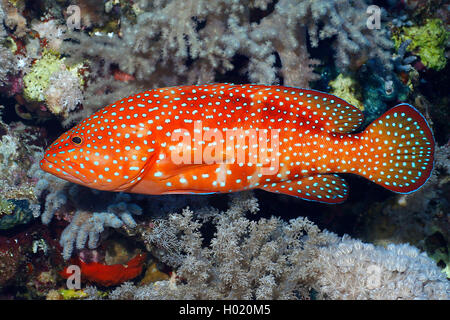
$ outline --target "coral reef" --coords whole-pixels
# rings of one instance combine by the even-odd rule
[[[51,74],[48,86],[45,92],[47,106],[52,113],[57,115],[62,114],[64,118],[67,118],[70,112],[76,109],[79,104],[82,103],[83,97],[80,87],[80,80],[78,77],[68,70],[60,70]]]
[[[181,214],[174,214],[169,217],[169,226],[180,233],[177,238],[171,235],[170,239],[179,239],[170,247],[178,249],[177,255],[181,258],[174,278],[145,285],[136,286],[131,283],[125,283],[110,293],[109,298],[114,299],[280,299],[309,298],[313,288],[321,297],[334,299],[448,299],[450,286],[445,277],[431,259],[410,245],[390,245],[386,248],[379,247],[346,237],[340,238],[334,234],[325,231],[321,232],[313,223],[302,217],[285,222],[275,217],[253,221],[244,216],[246,212],[256,213],[259,209],[256,199],[248,196],[233,197],[228,210],[219,214],[213,219],[216,230],[207,247],[201,245],[204,240],[199,230],[202,225],[195,218],[195,213],[186,208]],[[167,254],[174,254],[172,249]]]
[[[281,61],[280,75],[284,78],[284,85],[307,87],[310,81],[318,78],[312,71],[319,61],[310,58],[307,45],[317,46],[322,41],[333,39],[333,45],[336,51],[336,63],[343,70],[348,69],[355,59],[361,64],[371,57],[378,57],[388,68],[390,56],[388,49],[392,46],[387,34],[382,30],[369,30],[366,26],[366,3],[359,1],[349,2],[340,0],[318,2],[289,0],[278,1],[270,12],[267,7],[270,1],[248,1],[242,2],[214,1],[199,1],[195,3],[172,0],[147,4],[139,3],[135,21],[123,19],[120,37],[114,33],[103,34],[98,32],[91,36],[84,33],[74,32],[69,35],[71,40],[63,44],[62,51],[69,55],[73,63],[79,63],[88,57],[92,73],[97,76],[97,81],[89,81],[84,105],[89,109],[104,105],[143,87],[159,87],[182,83],[189,84],[213,82],[219,75],[235,68],[231,60],[238,55],[247,56],[248,62],[244,70],[250,82],[269,84],[278,83],[275,52]],[[104,75],[115,66],[127,73],[136,77],[137,83],[129,84],[114,80]],[[257,23],[252,23],[251,9],[261,9],[264,13]],[[103,93],[102,101],[97,100],[99,90]],[[318,25],[325,25],[320,31]],[[308,44],[306,33],[310,40]]]
[[[67,118],[69,112],[75,109],[82,100],[82,93],[80,87],[81,81],[77,76],[77,68],[67,68],[64,63],[64,59],[57,54],[50,51],[46,51],[39,60],[34,63],[30,71],[23,77],[24,85],[24,98],[30,102],[42,102],[47,101],[47,108],[49,108],[50,112],[56,115],[64,114]]]
[[[357,81],[353,78],[349,76],[344,76],[343,74],[339,74],[337,78],[329,83],[332,89],[330,92],[331,93],[345,100],[349,103],[357,107],[362,111],[364,111],[364,106],[361,100],[362,98],[360,93],[362,89],[360,89]]]
[[[13,75],[18,71],[15,67],[17,62],[15,57],[12,52],[8,48],[1,46],[0,47],[0,60],[1,64],[0,71],[0,84],[4,85],[8,84],[9,80],[9,76]]]
[[[82,299],[88,297],[88,294],[82,290],[66,289],[61,289],[57,290],[50,290],[46,297],[46,300],[75,300]]]
[[[418,58],[415,56],[411,56],[405,57],[406,52],[409,45],[410,45],[412,41],[413,40],[409,39],[400,44],[398,48],[397,56],[393,57],[394,69],[398,72],[408,72],[413,69],[412,68],[411,63],[415,61]]]
[[[33,202],[36,200],[33,188],[33,180],[27,176],[27,171],[40,156],[41,148],[34,144],[36,137],[31,130],[28,130],[23,124],[17,123],[9,126],[0,120],[0,133],[1,137],[0,144],[0,191],[4,199],[27,199]],[[32,206],[33,211],[37,210],[36,206]]]
[[[387,69],[381,64],[379,60],[371,59],[361,67],[358,73],[359,83],[362,83],[362,91],[365,119],[364,124],[368,124],[377,118],[388,109],[388,104],[392,102],[406,100],[410,92],[409,88],[402,83],[395,73]]]
[[[24,8],[22,3],[14,3],[15,1],[2,0],[2,8],[4,13],[3,22],[7,29],[11,31],[12,34],[17,37],[24,37],[28,31],[26,18],[22,16],[21,12]]]
[[[419,56],[422,62],[426,67],[438,70],[440,70],[444,68],[446,64],[445,48],[448,43],[449,33],[446,29],[443,22],[439,19],[430,19],[422,26],[402,27],[397,35],[395,33],[393,38],[397,47],[400,47],[403,42],[407,40],[411,41],[409,48],[410,50]]]
[[[401,245],[390,244],[385,248],[362,243],[360,240],[356,240],[343,238],[339,243],[319,249],[318,262],[322,267],[318,282],[320,293],[331,299],[368,299],[372,300],[387,299],[449,299],[449,293],[448,282],[440,270],[430,258],[424,253],[420,253],[418,249],[407,244]]]
[[[142,213],[142,209],[138,205],[124,202],[120,200],[126,196],[119,194],[115,203],[112,204],[107,207],[107,212],[89,212],[80,210],[75,213],[70,224],[64,231],[61,236],[60,243],[63,247],[63,257],[66,259],[70,258],[73,248],[74,243],[78,249],[84,248],[87,240],[88,240],[88,247],[92,249],[96,248],[99,239],[99,235],[104,231],[105,227],[109,227],[118,228],[125,224],[127,226],[131,228],[135,227],[136,223],[131,215],[139,215]]]
[[[57,270],[54,268],[62,268],[62,258],[57,256],[60,255],[57,244],[49,230],[41,225],[32,225],[24,230],[17,232],[0,230],[0,259],[0,295],[1,299],[9,299],[13,298],[24,299],[33,299],[44,298],[48,292],[57,285]],[[22,290],[12,291],[16,288],[22,288]],[[52,252],[59,253],[53,256]]]
[[[358,65],[371,58],[376,57],[386,65],[389,65],[389,55],[386,50],[392,46],[387,37],[387,33],[383,30],[378,30],[374,32],[367,27],[367,20],[368,16],[365,14],[368,6],[364,1],[345,1],[341,0],[325,1],[316,1],[312,0],[302,1],[292,1],[286,0],[279,2],[280,9],[289,16],[287,21],[296,21],[298,18],[301,25],[307,26],[312,47],[318,46],[320,40],[337,37],[334,46],[336,53],[335,61],[338,66],[342,68],[346,68],[352,64]],[[324,27],[319,30],[319,23],[323,23]]]
[[[18,245],[12,241],[4,237],[0,237],[0,289],[8,283],[12,281],[18,271],[20,262],[20,255],[21,253]]]
[[[25,224],[34,219],[33,212],[30,208],[30,204],[27,200],[3,199],[0,195],[0,230],[4,230],[9,229],[17,225]]]
[[[3,8],[3,4],[4,3],[0,2],[0,22],[3,22],[0,25],[0,39],[2,39],[6,37],[7,33],[5,29],[3,24],[5,17],[5,13]]]
[[[80,21],[71,20],[77,15],[67,7],[72,1],[49,0],[31,1],[0,0],[0,299],[394,299],[449,299],[450,257],[449,208],[450,182],[448,56],[448,7],[440,0],[377,1],[335,0],[238,0],[75,1],[81,12]],[[436,149],[434,172],[423,188],[412,194],[396,195],[354,178],[349,179],[352,194],[345,205],[328,206],[261,192],[226,195],[176,195],[154,196],[101,192],[73,184],[42,171],[38,166],[45,148],[68,127],[113,101],[143,90],[159,87],[215,82],[274,84],[315,89],[330,92],[363,110],[366,125],[398,102],[409,102],[425,115],[439,145]],[[85,276],[82,290],[68,289],[62,273],[71,261],[80,265]],[[380,29],[368,28],[369,5],[380,5]]]

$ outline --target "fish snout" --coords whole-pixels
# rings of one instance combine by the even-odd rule
[[[80,172],[76,167],[77,165],[74,163],[66,161],[64,164],[59,164],[57,160],[53,162],[45,157],[41,160],[40,165],[41,169],[46,172],[54,175],[60,178],[79,184],[83,185],[87,185],[90,183],[90,179]]]

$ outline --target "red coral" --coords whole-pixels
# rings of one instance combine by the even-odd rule
[[[107,287],[117,285],[134,278],[141,274],[146,256],[146,254],[139,254],[131,260],[129,260],[127,264],[121,264],[107,265],[95,262],[90,263],[86,263],[79,258],[76,259],[73,264],[75,264],[79,266],[81,270],[81,275],[83,280]],[[67,267],[59,274],[66,279],[73,274],[71,273],[67,273]]]

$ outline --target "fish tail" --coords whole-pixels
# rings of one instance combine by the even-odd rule
[[[399,193],[409,193],[418,190],[430,177],[433,167],[435,143],[432,132],[425,119],[415,108],[408,104],[399,104],[386,112],[379,118],[370,124],[360,135],[360,139],[362,152],[360,161],[364,163],[363,168],[359,174],[392,191]]]

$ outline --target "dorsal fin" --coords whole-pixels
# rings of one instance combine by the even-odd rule
[[[307,106],[311,106],[310,114],[314,120],[318,120],[325,123],[324,127],[330,132],[341,133],[349,133],[354,131],[359,128],[363,121],[364,117],[361,111],[357,108],[344,100],[333,95],[313,90],[305,90],[305,94],[307,99]]]
[[[362,112],[356,107],[342,99],[326,93],[314,90],[285,87],[275,86],[258,86],[258,90],[254,94],[256,99],[260,99],[261,95],[270,98],[266,100],[266,104],[274,105],[277,107],[293,113],[297,116],[302,118],[330,132],[341,133],[348,133],[354,131],[359,128],[364,118]]]

